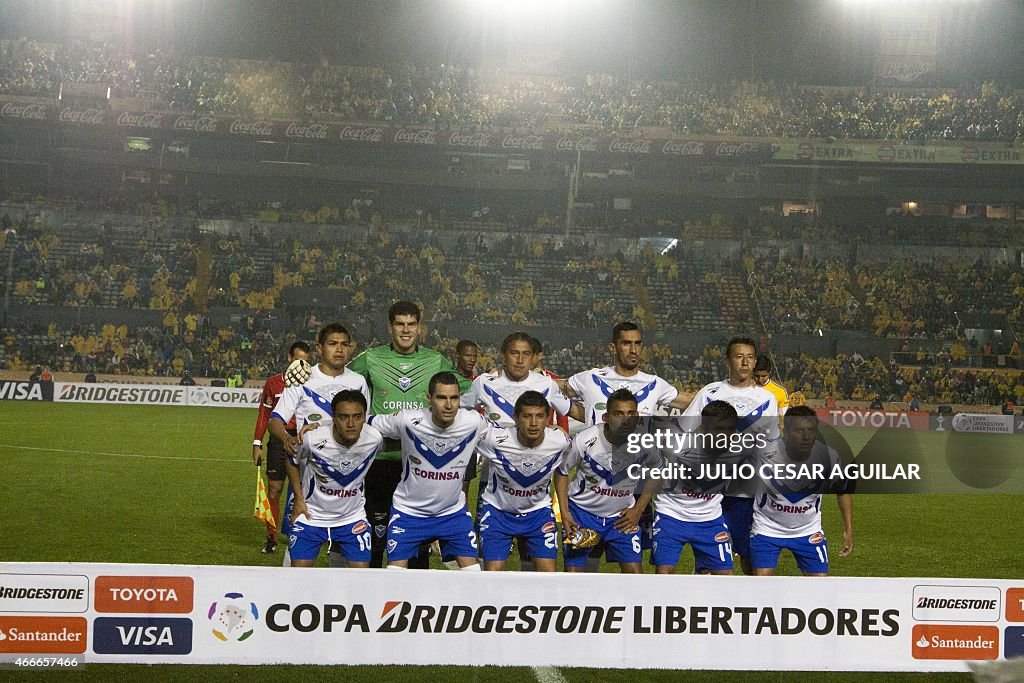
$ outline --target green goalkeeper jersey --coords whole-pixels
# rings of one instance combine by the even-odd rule
[[[454,371],[451,362],[437,351],[417,346],[413,353],[403,354],[397,352],[388,344],[366,350],[351,361],[348,367],[365,378],[371,393],[370,414],[393,414],[402,410],[428,406],[427,393],[430,377],[439,372]],[[398,459],[402,454],[388,440],[389,450],[378,455],[381,459]],[[460,392],[464,394],[469,388],[471,383],[460,375],[456,375],[460,382]]]

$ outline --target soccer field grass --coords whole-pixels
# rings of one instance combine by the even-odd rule
[[[281,555],[261,555],[262,527],[251,515],[253,486],[250,439],[256,411],[228,409],[3,402],[0,418],[0,475],[13,484],[13,493],[0,501],[3,532],[0,536],[0,556],[6,561],[56,561],[255,565],[278,565]],[[884,576],[1020,578],[1024,575],[1024,544],[1017,521],[1024,496],[999,494],[968,495],[855,495],[856,551],[848,558],[833,560],[831,573],[842,576]],[[451,680],[508,681],[531,680],[530,669],[425,668],[389,669],[389,680],[442,676]],[[621,680],[638,674],[559,669],[567,680]],[[722,674],[644,672],[642,680],[718,680]],[[825,533],[836,539],[843,537],[836,503],[824,501]],[[93,666],[88,671],[122,679],[139,675],[134,667]],[[1024,458],[1023,440],[1000,436],[996,445]],[[381,676],[373,667],[354,667],[343,676],[347,681]],[[213,678],[250,677],[236,667],[208,667]],[[729,675],[741,681],[783,680],[786,673]],[[851,681],[872,680],[880,675],[816,675],[820,680]],[[943,434],[920,433],[927,449],[943,447]],[[195,675],[195,670],[160,667],[161,676]],[[854,431],[843,433],[856,449],[868,436]],[[779,573],[797,574],[795,565],[787,553]],[[692,568],[692,556],[686,555],[679,570],[687,574]],[[331,670],[311,668],[310,677],[328,676]],[[890,675],[885,680],[917,680]]]

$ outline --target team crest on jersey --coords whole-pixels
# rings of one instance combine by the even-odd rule
[[[386,525],[376,525],[374,528],[374,532],[376,536],[380,537],[384,537],[386,533]]]
[[[525,470],[529,470],[533,468],[535,465],[535,463],[530,461],[524,461],[526,462],[521,463],[521,467]]]
[[[398,545],[397,540],[391,539],[387,541],[387,547],[389,552],[394,552],[395,548],[396,550]]]
[[[346,470],[350,469],[352,462],[351,460],[347,460],[345,461],[341,461],[339,464],[341,469]]]
[[[448,450],[451,446],[453,442],[446,440],[434,440],[434,450],[437,452],[443,452]]]
[[[411,387],[412,383],[412,379],[408,377],[404,376],[399,378],[398,382],[399,388],[403,391],[407,391]]]

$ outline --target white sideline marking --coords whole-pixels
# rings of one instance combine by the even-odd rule
[[[567,680],[556,667],[532,667],[532,670],[536,678],[539,683],[568,683]]]
[[[214,458],[179,456],[171,456],[125,453],[100,452],[94,451],[37,447],[7,444],[0,444],[0,448],[63,453],[74,454],[110,456],[134,458],[179,460],[198,461],[235,462],[245,462],[245,458]]]

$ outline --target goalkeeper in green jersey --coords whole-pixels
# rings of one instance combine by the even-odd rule
[[[449,360],[436,351],[419,346],[421,311],[415,303],[407,301],[397,301],[388,310],[388,330],[391,337],[391,344],[368,349],[351,361],[349,368],[366,379],[371,393],[370,413],[375,415],[396,413],[401,410],[428,406],[427,389],[430,378],[438,372],[454,370]],[[377,456],[365,480],[366,512],[373,530],[371,567],[383,567],[387,528],[393,494],[401,478],[401,453],[399,440],[386,439],[383,449]],[[427,568],[429,561],[429,549],[425,546],[419,556],[410,560],[409,568]],[[463,386],[460,380],[460,391],[467,391],[471,383],[467,380]]]

